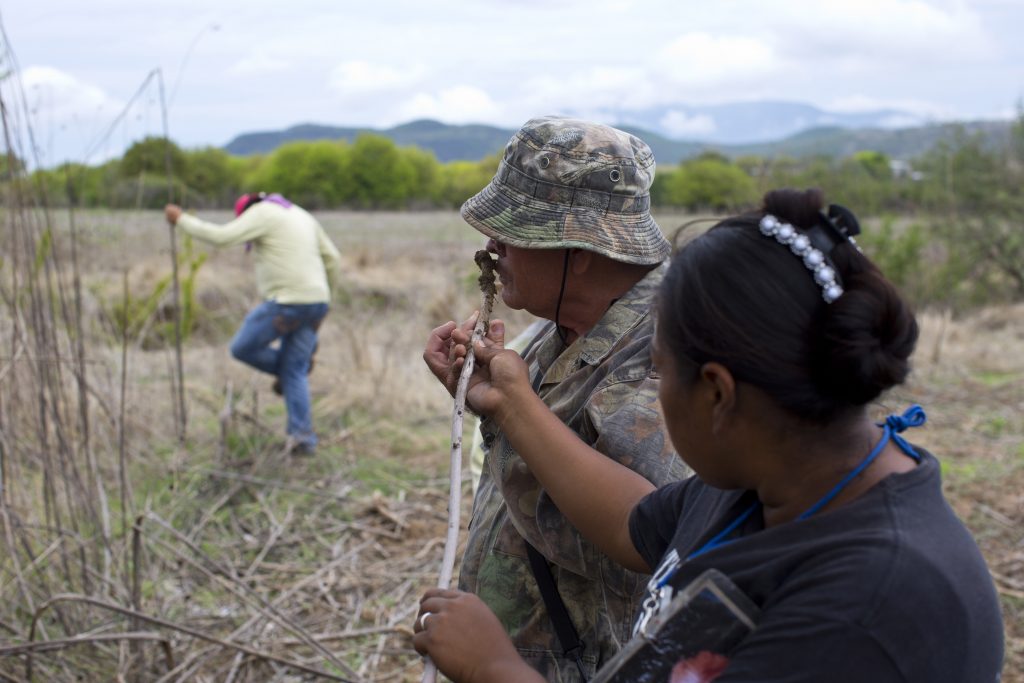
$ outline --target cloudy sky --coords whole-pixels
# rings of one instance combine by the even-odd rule
[[[94,162],[121,152],[133,139],[162,132],[158,80],[139,90],[154,68],[163,73],[170,137],[183,146],[223,145],[239,133],[284,128],[301,122],[382,127],[426,117],[453,123],[481,122],[513,127],[539,113],[571,113],[607,121],[613,111],[757,100],[797,101],[838,112],[892,108],[937,120],[1010,117],[1024,93],[1024,0],[359,0],[174,0],[15,0],[0,5],[0,19],[5,30],[2,94],[9,110],[19,109],[18,133],[30,130],[42,165],[67,158]],[[709,123],[669,111],[665,121],[681,138],[698,132]]]

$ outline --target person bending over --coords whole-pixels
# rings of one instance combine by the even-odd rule
[[[283,395],[287,414],[287,451],[297,455],[313,455],[318,439],[313,429],[307,376],[318,344],[318,329],[328,310],[332,286],[337,287],[341,280],[340,254],[317,220],[303,209],[278,194],[252,193],[240,196],[235,205],[236,219],[222,226],[204,221],[183,212],[180,206],[169,204],[165,207],[165,215],[170,224],[197,238],[217,246],[227,246],[245,243],[254,245],[256,280],[263,301],[249,312],[230,345],[231,356],[274,377],[274,391]]]

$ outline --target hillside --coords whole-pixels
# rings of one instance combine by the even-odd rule
[[[242,134],[230,141],[224,148],[229,154],[244,155],[268,153],[285,143],[301,140],[340,140],[353,141],[359,134],[372,133],[385,136],[402,146],[416,146],[433,152],[440,162],[446,162],[463,159],[476,160],[501,150],[514,131],[486,125],[450,125],[430,120],[418,120],[390,128],[380,129],[341,127],[313,124],[300,124],[281,131],[268,131]]]
[[[804,157],[817,155],[847,156],[864,149],[882,152],[894,158],[907,159],[919,156],[943,140],[952,140],[960,131],[982,135],[993,147],[1005,144],[1012,123],[1004,121],[980,121],[960,124],[935,124],[899,129],[823,127],[804,131],[772,142],[744,144],[717,144],[691,140],[675,140],[649,130],[627,125],[621,127],[643,139],[651,146],[660,164],[676,164],[710,149],[730,157],[747,155]],[[306,123],[283,130],[246,133],[238,136],[225,145],[224,150],[235,155],[267,154],[285,143],[301,140],[354,140],[359,134],[372,133],[388,137],[400,146],[416,146],[433,152],[439,161],[477,160],[500,151],[515,131],[482,124],[451,125],[431,120],[419,120],[386,129],[340,127]]]
[[[979,134],[993,147],[1005,145],[1008,141],[1011,123],[999,121],[982,121],[957,124],[933,124],[925,126],[892,130],[878,129],[845,129],[833,127],[826,127],[805,131],[776,142],[724,147],[720,150],[731,156],[750,154],[765,156],[780,156],[802,157],[819,155],[844,157],[865,150],[880,151],[893,158],[908,159],[918,156],[944,141],[951,141],[962,132],[970,135]]]

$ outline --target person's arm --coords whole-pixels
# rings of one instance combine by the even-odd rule
[[[262,212],[256,207],[252,207],[237,218],[226,224],[220,225],[200,220],[196,217],[183,212],[180,207],[174,204],[165,206],[165,215],[169,222],[192,236],[217,246],[228,246],[243,243],[250,240],[257,239],[265,233],[267,226],[263,219]]]
[[[655,485],[645,477],[586,444],[545,405],[529,383],[527,365],[517,353],[500,349],[500,345],[480,346],[475,349],[478,369],[468,396],[472,409],[493,419],[561,512],[583,536],[614,561],[628,569],[649,573],[651,568],[638,553],[630,537],[629,518],[632,509],[642,498],[655,489]]]
[[[324,266],[330,288],[335,293],[341,285],[342,281],[343,272],[341,259],[339,251],[321,226],[317,225],[317,239],[320,256]]]

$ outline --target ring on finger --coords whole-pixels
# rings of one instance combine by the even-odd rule
[[[426,630],[426,621],[428,617],[432,615],[432,613],[426,610],[420,617],[418,621],[421,630]]]

